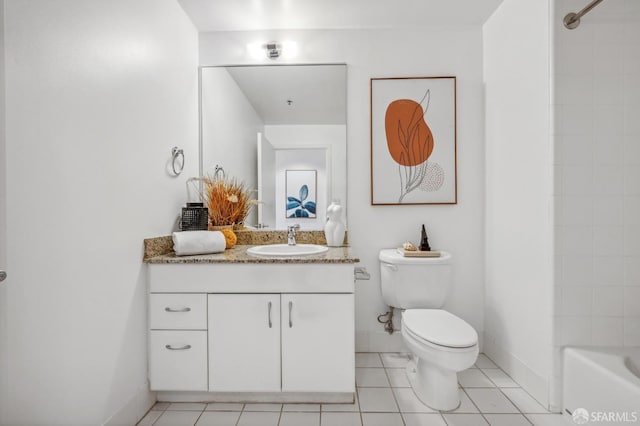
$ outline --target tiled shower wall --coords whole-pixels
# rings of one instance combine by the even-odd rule
[[[640,0],[606,0],[584,17],[576,30],[566,30],[560,23],[567,12],[576,12],[586,6],[587,0],[555,0],[553,49],[555,169],[556,276],[555,283],[555,346],[578,345],[640,346]]]

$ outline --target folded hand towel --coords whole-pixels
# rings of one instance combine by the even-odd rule
[[[183,232],[173,232],[174,252],[179,256],[185,255],[206,254],[223,252],[226,247],[226,241],[222,232],[218,231],[185,231]]]

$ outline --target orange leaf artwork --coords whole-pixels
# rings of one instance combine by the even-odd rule
[[[451,76],[433,77],[390,77],[370,79],[371,153],[371,205],[388,205],[457,204],[456,125],[456,76]]]
[[[385,129],[388,148],[393,159],[399,164],[405,166],[416,166],[426,161],[433,151],[434,145],[433,135],[424,118],[425,112],[420,104],[412,100],[404,99],[392,101],[387,108],[385,118]]]
[[[400,169],[401,189],[399,203],[403,200],[404,196],[420,186],[425,176],[427,165],[427,160],[434,150],[434,137],[424,117],[428,108],[431,93],[428,89],[420,103],[407,99],[399,99],[391,102],[387,107],[385,115],[385,130],[388,150],[392,158],[400,166],[404,166],[404,170]]]

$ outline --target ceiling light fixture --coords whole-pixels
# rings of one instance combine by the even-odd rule
[[[281,45],[276,42],[270,42],[265,45],[265,47],[267,51],[267,57],[270,59],[276,59],[281,56],[282,50],[282,45]]]
[[[247,45],[247,52],[252,59],[257,60],[264,59],[265,56],[271,60],[275,60],[279,58],[286,59],[291,59],[296,57],[298,52],[298,47],[296,42],[288,40],[281,42],[276,41],[262,42],[254,42]]]

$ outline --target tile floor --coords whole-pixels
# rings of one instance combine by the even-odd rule
[[[157,403],[141,421],[138,426],[353,426],[518,426],[522,425],[557,426],[571,425],[561,415],[548,413],[545,409],[487,357],[481,353],[474,367],[459,373],[461,405],[456,411],[443,413],[435,411],[421,403],[414,394],[405,375],[404,367],[408,359],[406,354],[396,353],[356,353],[356,374],[357,398],[355,404],[284,404],[174,403]]]

